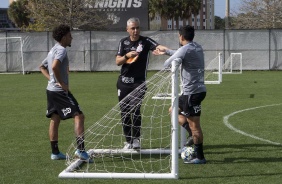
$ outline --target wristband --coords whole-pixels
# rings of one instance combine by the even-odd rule
[[[124,56],[126,60],[129,59],[126,55],[126,53]]]

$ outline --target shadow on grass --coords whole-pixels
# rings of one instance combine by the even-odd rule
[[[204,151],[206,155],[223,155],[224,158],[220,160],[209,160],[209,163],[213,164],[228,163],[246,163],[250,162],[257,163],[278,162],[282,162],[282,161],[281,157],[276,157],[278,152],[282,152],[282,146],[278,145],[264,144],[235,144],[231,145],[207,145],[204,147],[205,151]],[[266,157],[265,155],[270,155]],[[234,156],[235,153],[235,158]],[[245,156],[240,156],[243,155]]]
[[[224,180],[225,179],[229,179],[241,177],[242,179],[242,181],[237,183],[250,183],[248,182],[244,182],[244,179],[242,178],[249,177],[255,178],[257,177],[262,178],[262,177],[279,176],[279,178],[282,174],[282,173],[262,173],[246,174],[240,174],[232,173],[232,175],[211,176],[199,177],[182,177],[180,178],[184,180],[187,179],[191,179],[195,180],[200,179],[198,180],[207,179],[219,179],[219,178]],[[253,179],[256,180],[260,180],[258,179]],[[256,183],[255,180],[254,183]]]

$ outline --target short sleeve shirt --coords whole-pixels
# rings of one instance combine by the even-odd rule
[[[145,81],[147,72],[147,68],[149,63],[149,51],[152,51],[156,49],[156,48],[159,44],[151,38],[147,37],[140,36],[140,38],[136,41],[131,41],[129,37],[124,38],[120,41],[117,53],[117,55],[122,56],[131,51],[136,51],[138,46],[140,47],[141,45],[142,49],[142,50],[139,54],[138,58],[135,62],[130,64],[126,64],[126,63],[122,65],[120,75],[126,77],[133,77],[135,82],[141,82]]]
[[[55,59],[59,60],[60,62],[60,76],[63,82],[67,85],[68,85],[68,72],[69,62],[67,54],[66,48],[61,46],[58,42],[49,52],[46,59],[45,58],[42,62],[42,64],[49,69],[48,70],[50,76],[50,80],[48,81],[47,90],[52,91],[63,91],[63,89],[57,84],[57,80],[54,75],[54,73],[52,69],[52,64]]]

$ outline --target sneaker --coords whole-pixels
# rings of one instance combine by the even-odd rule
[[[53,154],[52,152],[51,156],[51,159],[54,160],[66,160],[66,156],[60,152],[57,154]]]
[[[133,139],[132,148],[135,149],[140,149],[140,140],[138,139]]]
[[[184,163],[187,164],[206,164],[206,159],[204,158],[202,159],[194,158],[190,160],[185,160]]]
[[[123,149],[132,149],[132,144],[128,143],[129,142],[124,142],[124,146]]]
[[[193,138],[194,137],[191,136],[187,137],[187,140],[185,145],[183,145],[188,147],[193,145],[194,144],[193,139]]]
[[[93,163],[93,160],[91,159],[86,151],[80,151],[78,148],[75,152],[75,155],[81,159],[82,160],[84,160],[90,163]]]

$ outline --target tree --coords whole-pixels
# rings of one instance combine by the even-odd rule
[[[235,13],[238,15],[234,21],[235,28],[246,29],[276,28],[282,28],[282,1],[278,0],[242,0],[241,5],[239,9],[239,12]]]
[[[35,27],[40,26],[38,27],[43,27],[47,30],[51,30],[56,26],[60,24],[65,24],[69,25],[72,29],[93,30],[105,30],[109,24],[112,24],[112,21],[108,19],[107,14],[99,11],[97,9],[93,8],[96,0],[83,0],[85,1],[77,0],[29,0],[27,7],[30,13],[30,17],[34,20]]]
[[[200,0],[189,1],[185,0],[181,0],[179,4],[183,6],[183,10],[180,13],[179,17],[185,22],[185,20],[189,19],[192,15],[192,14],[196,16],[197,15],[198,15],[201,8],[202,1]]]
[[[29,18],[29,14],[27,9],[26,6],[28,4],[28,0],[16,0],[18,1],[13,1],[10,5],[8,9],[8,14],[9,18],[16,26],[20,28],[24,28],[28,26],[29,24],[30,19]]]
[[[179,18],[183,20],[183,19],[187,19],[191,17],[192,13],[193,14],[197,15],[198,14],[201,7],[201,0],[195,0],[191,1],[185,0],[149,0],[149,16],[151,20],[157,15],[158,15],[163,18],[170,19],[171,19],[173,23],[175,19],[176,20],[177,28],[179,28],[178,22]],[[174,29],[174,24],[172,24],[172,29]]]
[[[214,17],[215,29],[225,29],[225,20],[217,16]]]
[[[176,21],[176,29],[179,29],[179,19],[185,20],[183,19],[188,19],[193,15],[191,14],[198,15],[199,13],[199,11],[201,7],[202,1],[200,0],[186,1],[188,0],[176,0],[172,1],[168,0],[168,11],[166,15],[165,15],[168,19],[172,19],[173,22]],[[174,29],[174,24],[172,24],[172,29]]]
[[[166,30],[167,28],[167,24],[165,24],[163,15],[166,14],[167,10],[167,8],[164,3],[166,3],[166,0],[149,0],[149,16],[150,20],[153,20],[158,14],[161,18],[161,29]]]

